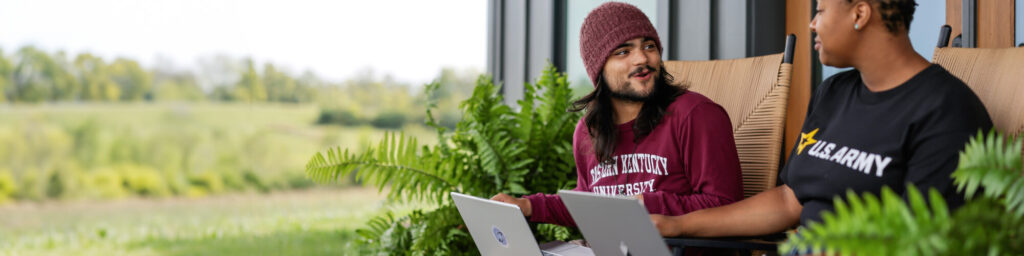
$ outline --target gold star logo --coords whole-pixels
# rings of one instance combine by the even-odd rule
[[[801,137],[800,142],[797,146],[798,151],[798,155],[801,154],[805,147],[814,144],[818,141],[812,137],[817,133],[819,129],[817,129],[817,128],[812,131],[808,133],[801,133]]]

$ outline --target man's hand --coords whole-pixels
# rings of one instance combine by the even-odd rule
[[[658,230],[660,234],[664,237],[674,237],[679,236],[681,232],[681,228],[678,221],[679,217],[678,216],[674,217],[657,214],[651,214],[650,217],[654,225]]]
[[[491,200],[507,203],[514,204],[518,206],[521,210],[524,216],[529,217],[532,213],[532,206],[529,200],[524,198],[517,198],[503,193],[499,193],[491,198]]]

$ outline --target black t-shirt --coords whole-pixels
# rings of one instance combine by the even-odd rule
[[[933,187],[943,195],[951,209],[963,204],[963,196],[957,193],[950,176],[957,166],[958,156],[968,140],[980,130],[988,131],[993,126],[985,108],[975,94],[960,80],[938,65],[933,64],[898,87],[882,92],[871,92],[865,87],[857,70],[839,73],[822,82],[811,99],[800,137],[780,175],[780,181],[789,185],[802,205],[801,224],[806,225],[811,221],[821,221],[822,210],[833,210],[833,199],[837,196],[844,198],[848,189],[860,195],[867,191],[879,196],[883,186],[889,186],[893,191],[906,197],[905,184],[910,182],[923,192]]]

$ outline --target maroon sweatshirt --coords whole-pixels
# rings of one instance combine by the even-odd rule
[[[701,94],[689,91],[676,98],[668,108],[666,114],[654,130],[637,143],[634,144],[633,121],[618,125],[618,140],[613,156],[614,164],[600,165],[591,147],[591,139],[582,118],[576,127],[573,140],[573,148],[578,178],[575,190],[602,194],[633,196],[642,193],[645,207],[651,214],[678,215],[701,209],[725,205],[742,199],[742,184],[740,167],[729,118],[724,109]],[[538,194],[524,196],[531,201],[532,209],[531,221],[571,226],[576,225],[558,195]]]

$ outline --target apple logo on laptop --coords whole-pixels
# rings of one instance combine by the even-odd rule
[[[496,226],[492,226],[492,232],[495,238],[501,246],[508,248],[508,242],[506,237],[502,231]]]

